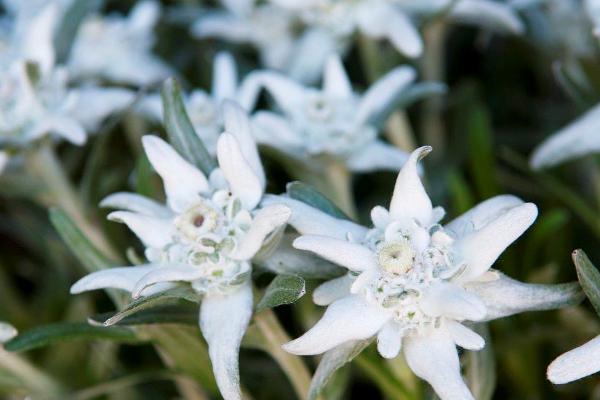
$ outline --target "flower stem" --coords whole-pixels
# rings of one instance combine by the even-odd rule
[[[311,380],[311,376],[306,366],[299,357],[286,352],[281,347],[281,345],[291,340],[280,324],[272,310],[265,310],[255,315],[254,320],[259,331],[265,339],[266,350],[277,362],[283,370],[290,381],[299,399],[307,399]]]
[[[11,372],[22,381],[25,388],[29,391],[28,395],[32,395],[34,399],[38,397],[35,395],[49,399],[57,399],[64,398],[66,390],[50,376],[40,370],[18,355],[8,352],[0,346],[0,369]]]

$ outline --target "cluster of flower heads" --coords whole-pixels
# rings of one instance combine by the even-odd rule
[[[431,385],[442,400],[473,398],[461,374],[457,347],[478,351],[486,345],[472,324],[527,311],[557,308],[579,299],[578,289],[568,285],[549,286],[520,283],[491,268],[501,253],[535,221],[537,206],[509,195],[493,197],[443,226],[444,209],[433,206],[420,179],[418,161],[433,150],[426,145],[408,154],[380,138],[384,124],[416,84],[417,72],[409,65],[395,67],[361,93],[353,87],[342,63],[355,35],[386,40],[406,58],[419,58],[426,49],[418,28],[426,21],[441,16],[455,22],[477,24],[502,33],[521,34],[526,30],[518,12],[534,6],[525,1],[500,2],[488,0],[274,0],[260,3],[252,0],[223,0],[223,9],[205,10],[189,30],[197,38],[218,38],[255,47],[264,68],[239,77],[234,56],[219,52],[214,59],[212,90],[194,89],[182,99],[192,126],[217,165],[204,172],[158,136],[143,136],[143,146],[148,159],[163,181],[166,204],[132,193],[110,194],[100,205],[114,209],[108,219],[126,224],[144,244],[145,264],[97,271],[74,283],[71,293],[108,288],[126,290],[134,298],[157,294],[182,285],[192,289],[201,303],[198,323],[207,342],[217,383],[225,400],[241,399],[237,353],[253,314],[252,270],[262,249],[282,247],[282,234],[288,225],[300,234],[292,244],[298,255],[311,253],[345,269],[341,275],[320,285],[312,294],[315,304],[328,307],[319,321],[305,335],[284,345],[284,350],[298,355],[340,354],[359,342],[376,340],[379,353],[387,359],[403,355],[412,371]],[[128,15],[90,15],[82,21],[67,57],[57,55],[55,40],[70,1],[2,1],[7,16],[0,20],[0,150],[0,171],[20,151],[48,134],[82,145],[88,133],[98,132],[105,117],[127,109],[159,124],[163,118],[162,102],[153,85],[176,73],[152,51],[155,43],[154,27],[160,16],[160,6],[154,1],[139,1]],[[266,146],[317,174],[333,160],[352,172],[399,171],[389,207],[377,206],[371,210],[372,227],[335,217],[287,195],[265,195],[266,179],[256,143]],[[542,145],[531,158],[533,167],[547,166],[600,149],[600,136],[596,131],[599,110],[594,109]],[[561,357],[550,367],[549,378],[561,384],[598,370],[596,362],[576,367],[587,347],[598,348],[597,338],[585,347]],[[586,2],[586,16],[595,26],[599,7],[591,0]],[[11,326],[1,324],[0,342],[16,334]],[[135,100],[135,89],[147,89],[151,92]],[[269,109],[256,109],[263,93]],[[550,7],[550,13],[560,12],[562,4]]]

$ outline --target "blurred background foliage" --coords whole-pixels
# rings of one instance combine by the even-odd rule
[[[582,247],[596,264],[600,264],[600,158],[589,156],[543,172],[531,172],[527,158],[536,145],[600,99],[600,52],[596,45],[588,55],[572,55],[567,49],[543,46],[532,33],[521,37],[491,35],[483,30],[435,22],[424,25],[426,40],[440,41],[443,62],[436,78],[448,83],[447,95],[417,103],[406,110],[413,131],[401,133],[406,143],[434,145],[434,153],[424,162],[428,187],[436,204],[446,207],[448,221],[482,200],[499,193],[512,193],[538,205],[541,214],[533,227],[503,254],[495,267],[517,279],[529,282],[555,283],[577,280],[570,256],[573,249]],[[73,256],[49,222],[42,183],[30,178],[2,176],[0,180],[0,320],[9,321],[21,331],[57,321],[84,322],[89,315],[113,311],[112,303],[104,292],[75,296],[69,295],[69,286],[86,272],[78,259]],[[600,333],[600,322],[587,301],[580,306],[560,311],[529,313],[492,322],[490,328],[497,374],[493,399],[600,399],[600,382],[596,375],[564,386],[552,386],[545,378],[545,368],[554,357]],[[174,382],[181,378],[180,371],[168,371],[150,344],[123,344],[107,341],[70,341],[23,353],[38,369],[30,373],[41,383],[46,375],[69,394],[64,398],[157,399],[180,397]],[[161,132],[162,127],[150,125],[129,112],[106,121],[102,134],[93,136],[82,149],[65,144],[58,149],[90,215],[109,236],[120,254],[142,250],[124,226],[104,221],[107,212],[95,206],[106,194],[131,188],[159,199],[162,195],[159,181],[141,152],[140,135],[150,132]],[[185,87],[210,87],[212,60],[218,50],[233,48],[217,41],[191,39],[185,23],[193,18],[197,1],[164,1],[171,7],[159,23],[157,52],[175,66]],[[382,368],[383,360],[368,350],[338,374],[327,396],[346,399],[391,398],[389,387],[400,381],[407,382],[400,367]],[[277,364],[263,352],[245,348],[241,352],[242,382],[255,399],[276,400],[294,399],[294,394]],[[370,43],[381,55],[379,65],[364,65],[369,50],[359,41],[344,61],[354,82],[363,87],[392,66],[407,62],[385,43]],[[367,224],[370,207],[389,200],[395,176],[392,172],[357,175],[353,184],[362,222]],[[306,295],[296,307],[282,306],[274,310],[291,337],[299,334],[318,317],[318,311]],[[276,161],[265,156],[271,192],[282,192],[290,179]],[[561,67],[574,65],[582,71],[590,85],[578,93],[560,78]],[[242,75],[258,64],[251,49],[234,47]],[[0,390],[8,396],[21,384],[10,373],[0,372]],[[133,1],[107,1],[106,11],[128,11]],[[2,349],[0,367],[16,362]],[[424,384],[411,379],[413,391],[425,391]],[[424,63],[436,54],[425,54]],[[465,362],[482,362],[466,357]]]

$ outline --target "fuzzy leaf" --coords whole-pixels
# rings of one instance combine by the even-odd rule
[[[600,273],[596,267],[591,262],[583,250],[579,249],[572,252],[572,259],[575,264],[579,281],[582,287],[584,292],[590,301],[598,315],[600,315]]]
[[[102,339],[123,342],[139,342],[139,340],[134,332],[128,329],[119,327],[103,327],[93,326],[86,323],[59,323],[42,326],[32,329],[21,334],[6,343],[4,346],[6,350],[16,352],[29,350],[42,347],[64,341],[81,339],[90,340]]]
[[[256,312],[286,304],[292,304],[304,295],[306,291],[304,279],[298,276],[290,275],[277,275],[267,288],[264,295],[257,305],[256,308]]]
[[[195,130],[186,111],[179,84],[174,78],[169,78],[164,84],[161,93],[165,127],[170,141],[177,151],[187,160],[201,169],[207,177],[216,166],[216,161],[211,157]]]
[[[287,194],[292,198],[305,203],[326,213],[336,218],[350,220],[350,218],[329,199],[310,185],[299,181],[295,181],[288,184],[286,188]]]
[[[139,309],[135,312],[125,316],[121,316],[120,319],[112,323],[112,326],[130,326],[152,324],[181,324],[198,326],[198,305],[184,300],[176,300],[172,299],[166,304],[160,304],[143,309]],[[106,322],[116,315],[113,313],[104,313],[89,318],[91,324],[108,325]]]

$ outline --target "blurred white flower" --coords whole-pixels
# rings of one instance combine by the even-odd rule
[[[221,103],[225,100],[237,99],[239,104],[247,110],[250,106],[250,99],[243,86],[238,86],[238,74],[235,61],[231,54],[223,52],[216,55],[213,66],[212,89],[210,93],[200,89],[194,90],[185,97],[184,101],[188,115],[196,132],[201,139],[211,155],[215,155],[217,142],[220,134],[224,129]],[[139,105],[139,111],[155,121],[162,122],[163,114],[162,102],[160,94],[152,94],[143,99]]]
[[[339,56],[330,56],[325,68],[322,89],[306,87],[291,79],[275,72],[253,72],[246,78],[249,93],[253,87],[258,91],[262,86],[271,94],[283,115],[272,112],[262,111],[255,113],[253,120],[256,126],[256,135],[259,142],[274,148],[312,168],[320,166],[319,159],[324,156],[340,160],[352,171],[363,172],[384,169],[397,171],[407,159],[406,153],[378,139],[379,125],[389,113],[402,93],[415,80],[415,72],[411,67],[403,66],[394,69],[377,81],[362,95],[354,93]]]
[[[152,53],[155,40],[153,29],[160,15],[160,5],[155,1],[143,1],[136,4],[127,17],[116,15],[110,15],[105,17],[98,15],[88,17],[82,24],[73,45],[68,65],[70,72],[75,78],[82,78],[103,79],[115,82],[141,86],[153,84],[173,75],[173,71],[165,63]]]
[[[583,155],[600,152],[600,105],[596,105],[586,113],[568,125],[552,135],[536,148],[531,158],[531,164],[533,168],[538,169],[552,166]]]
[[[104,288],[118,288],[130,292],[134,298],[151,294],[169,288],[176,282],[188,282],[194,290],[203,296],[200,314],[200,327],[207,341],[215,376],[223,397],[228,400],[240,398],[238,359],[239,346],[252,314],[251,260],[274,230],[285,224],[291,213],[288,207],[275,204],[258,209],[265,187],[265,177],[246,113],[235,103],[225,102],[223,108],[225,131],[219,138],[217,148],[219,166],[208,177],[185,160],[170,146],[158,137],[145,135],[143,143],[148,159],[163,180],[167,198],[166,206],[133,193],[119,193],[111,195],[103,201],[102,206],[125,209],[110,214],[109,218],[126,224],[140,239],[146,247],[148,265],[114,268],[93,273],[78,281],[71,289],[72,293]]]
[[[377,205],[370,213],[374,227],[369,229],[348,221],[338,220],[295,200],[281,196],[269,196],[264,203],[287,204],[292,210],[291,224],[303,235],[294,242],[295,248],[310,251],[349,270],[345,276],[324,283],[313,292],[314,303],[328,307],[320,321],[304,335],[284,345],[286,351],[301,355],[313,355],[329,351],[349,342],[377,337],[377,349],[384,358],[394,358],[403,350],[406,361],[415,374],[429,382],[442,400],[473,399],[461,376],[456,346],[476,351],[484,347],[484,339],[464,324],[473,321],[486,321],[524,311],[556,307],[579,293],[576,285],[568,284],[555,288],[545,285],[530,285],[515,281],[490,268],[500,254],[532,224],[538,214],[536,206],[509,195],[498,196],[486,201],[444,226],[438,224],[444,213],[443,209],[433,207],[417,173],[417,161],[431,151],[431,147],[421,147],[413,152],[398,176],[389,209]]]
[[[298,23],[289,11],[271,4],[265,4],[255,5],[253,0],[239,2],[223,1],[225,10],[211,12],[199,18],[192,27],[192,33],[199,38],[215,37],[236,43],[249,44],[258,50],[263,65],[268,68],[284,71],[293,78],[303,82],[315,82],[319,77],[328,54],[343,49],[326,30],[317,28],[305,30],[298,35]]]
[[[18,334],[17,330],[11,325],[5,322],[0,321],[0,343],[4,343],[8,341],[14,337]]]
[[[552,383],[559,384],[565,384],[582,378],[600,371],[600,336],[597,337],[582,345],[574,349],[563,354],[554,360],[549,366],[547,372],[547,377]]]

